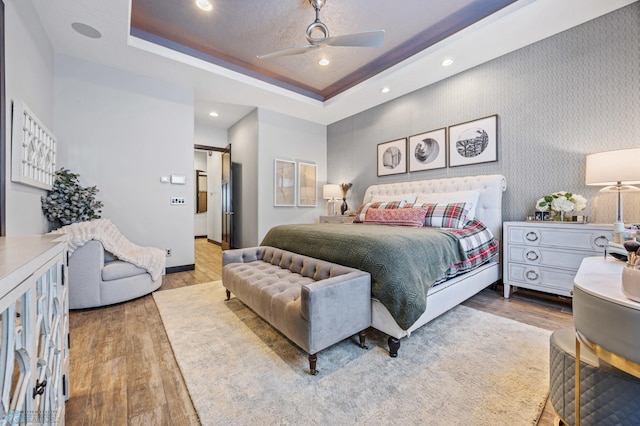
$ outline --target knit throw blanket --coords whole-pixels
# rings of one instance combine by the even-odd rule
[[[151,247],[141,247],[131,242],[124,237],[110,220],[106,219],[97,219],[95,220],[82,222],[64,226],[56,232],[65,234],[70,255],[76,249],[82,246],[87,242],[91,240],[95,240],[101,242],[105,250],[110,252],[121,260],[131,263],[148,271],[154,281],[158,279],[164,271],[166,258],[164,251],[160,249]]]

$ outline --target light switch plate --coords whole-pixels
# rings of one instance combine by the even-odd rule
[[[169,176],[161,176],[160,179],[161,182],[164,183],[169,183],[170,181],[170,180]]]
[[[186,176],[182,175],[171,175],[171,183],[174,184],[186,184]]]

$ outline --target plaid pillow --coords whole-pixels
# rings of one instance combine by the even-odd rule
[[[424,226],[431,227],[435,227],[459,229],[463,228],[467,219],[467,215],[471,206],[469,203],[457,203],[443,204],[439,203],[435,204],[428,203],[420,206],[417,205],[413,207],[427,207],[427,212],[425,218],[425,222]]]
[[[389,201],[387,202],[380,202],[368,203],[361,205],[356,214],[353,221],[355,223],[364,223],[368,209],[397,209],[402,207],[406,203],[403,201]]]
[[[367,211],[364,223],[367,224],[391,225],[420,227],[424,226],[425,218],[428,208],[401,208],[399,209],[370,209]]]

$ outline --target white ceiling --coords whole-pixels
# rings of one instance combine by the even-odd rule
[[[129,35],[130,11],[130,0],[97,1],[93,0],[18,0],[31,2],[47,33],[56,54],[65,55],[193,89],[195,98],[195,119],[198,123],[227,129],[257,106],[322,124],[332,123],[400,96],[627,5],[638,0],[520,0],[489,17],[324,102],[318,101],[294,92]],[[70,28],[73,22],[80,22],[93,26],[103,34],[101,38],[93,39],[82,36]],[[452,66],[445,68],[439,65],[446,56],[456,60]],[[214,119],[207,114],[213,109],[221,115]],[[386,95],[379,91],[386,85],[392,90]],[[361,14],[376,13],[364,7]],[[402,2],[388,0],[401,9]],[[275,40],[268,42],[275,47],[279,42]],[[357,27],[357,30],[378,29]],[[274,21],[270,24],[275,27],[279,24]],[[303,27],[310,23],[305,20]]]

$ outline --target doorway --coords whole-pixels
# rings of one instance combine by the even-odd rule
[[[211,243],[222,246],[223,250],[231,248],[231,242],[233,226],[233,212],[231,208],[231,177],[229,169],[225,172],[225,164],[230,164],[231,147],[222,148],[199,145],[194,145],[194,205],[194,238],[205,238]]]
[[[200,146],[196,146],[194,150],[193,190],[194,196],[194,206],[193,210],[194,218],[194,238],[204,238],[212,243],[220,245],[221,239],[221,226],[220,221],[221,209],[219,183],[221,172],[221,154],[212,147]]]

